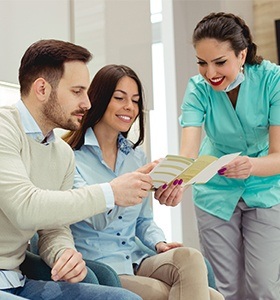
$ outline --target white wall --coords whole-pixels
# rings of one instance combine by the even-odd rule
[[[0,39],[1,43],[0,50],[0,81],[4,81],[14,83],[18,83],[18,70],[21,58],[24,52],[30,44],[40,39],[51,38],[66,40],[70,40],[70,11],[69,0],[23,0],[0,0]]]

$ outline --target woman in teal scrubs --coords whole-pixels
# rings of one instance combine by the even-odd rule
[[[207,184],[194,186],[193,191],[202,250],[213,266],[217,279],[218,290],[224,295],[226,300],[261,299],[280,299],[280,175],[280,67],[256,55],[256,46],[253,42],[249,28],[241,18],[232,14],[220,13],[211,13],[198,23],[193,34],[193,42],[200,74],[189,80],[181,108],[180,123],[182,127],[182,136],[181,155],[194,158],[207,153],[219,157],[227,153],[241,152],[240,156],[224,167]],[[206,135],[201,143],[203,124]]]

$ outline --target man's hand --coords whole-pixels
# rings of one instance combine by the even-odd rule
[[[160,161],[160,158],[159,160],[155,160],[152,162],[146,164],[140,168],[139,168],[135,171],[140,172],[146,174],[150,173],[154,168]]]
[[[158,200],[160,204],[164,204],[167,206],[175,206],[181,202],[183,194],[184,188],[180,185],[182,184],[182,180],[176,180],[168,186],[166,184],[160,187],[155,191],[154,198]]]
[[[147,197],[148,193],[152,186],[152,179],[148,174],[144,174],[139,172],[133,172],[131,173],[127,173],[120,176],[116,178],[110,182],[114,194],[115,200],[115,204],[119,206],[123,206],[123,207],[135,205],[141,203],[143,198]]]
[[[167,251],[174,248],[183,247],[183,244],[182,243],[174,242],[167,243],[163,242],[158,242],[160,243],[157,243],[155,247],[158,254],[159,253],[165,252]]]
[[[82,258],[82,254],[73,249],[66,249],[60,257],[55,263],[51,271],[51,276],[54,281],[61,281],[61,280],[73,283],[79,282],[83,280],[87,274],[87,270],[86,265],[83,259]]]

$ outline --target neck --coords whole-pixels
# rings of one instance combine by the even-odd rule
[[[35,121],[39,127],[45,137],[52,129],[53,131],[54,127],[48,122],[40,109],[41,108],[37,106],[31,101],[26,99],[22,99],[22,100],[24,104]]]
[[[113,132],[105,129],[102,125],[100,126],[99,127],[97,123],[93,129],[97,139],[102,152],[102,155],[103,159],[110,168],[114,171],[115,169],[116,162],[117,158],[117,154],[118,150],[117,143],[118,132]]]
[[[93,130],[95,134],[99,144],[102,151],[103,152],[107,152],[111,151],[116,152],[117,150],[117,140],[119,132],[115,131],[111,131],[106,128],[98,123],[94,126]]]
[[[236,107],[237,100],[239,91],[240,85],[239,86],[232,90],[228,92],[227,93],[228,96],[234,108]]]

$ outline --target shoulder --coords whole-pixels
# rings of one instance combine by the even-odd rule
[[[2,106],[4,107],[0,107],[0,120],[1,134],[15,138],[15,136],[19,135],[23,135],[24,133],[23,127],[22,127],[19,113],[16,107],[12,106]]]
[[[133,169],[141,167],[147,163],[147,160],[146,155],[142,148],[142,146],[139,146],[134,149],[131,148],[130,152],[129,153],[127,156],[126,160],[126,164],[131,164],[129,165],[133,166]]]
[[[74,156],[73,151],[69,144],[62,139],[61,137],[56,134],[55,135],[55,142],[53,143],[57,144],[55,145],[61,149],[61,151],[70,152],[71,152]]]
[[[213,90],[210,85],[206,82],[202,75],[199,74],[190,78],[185,92],[184,98],[185,102],[186,100],[190,101],[207,102],[206,100],[210,94],[213,94]]]
[[[209,86],[206,82],[202,75],[199,74],[194,76],[189,79],[187,88],[191,91],[202,91],[207,90],[207,89]]]
[[[254,80],[263,80],[266,78],[270,78],[277,77],[277,79],[279,79],[280,71],[280,66],[267,60],[263,60],[261,64],[250,65],[246,64],[245,67],[245,72],[247,72],[249,77]]]
[[[66,162],[65,161],[71,162],[71,164],[74,163],[74,153],[72,149],[69,144],[68,144],[59,136],[55,135],[55,140],[53,143],[54,148],[57,156],[59,157],[60,161]]]
[[[19,112],[15,106],[4,106],[0,107],[0,122],[3,123],[5,123],[4,122],[13,124],[14,123],[18,123],[20,120]]]
[[[146,155],[142,147],[143,146],[140,146],[136,147],[136,148],[131,151],[133,151],[133,155],[138,158],[140,159],[140,158],[144,160],[146,160]]]

